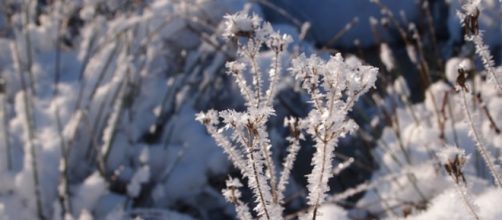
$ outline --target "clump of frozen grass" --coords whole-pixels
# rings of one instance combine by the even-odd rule
[[[380,213],[384,216],[391,217],[421,216],[420,212],[436,210],[444,204],[430,203],[442,192],[457,191],[455,198],[459,205],[466,205],[465,219],[482,218],[483,213],[492,211],[483,206],[477,207],[474,203],[482,191],[497,190],[500,161],[495,158],[499,151],[498,142],[500,131],[498,127],[499,122],[492,116],[501,113],[498,107],[486,108],[492,103],[498,103],[501,85],[497,82],[500,74],[496,69],[488,47],[483,41],[482,34],[478,27],[479,5],[480,1],[461,1],[464,5],[460,18],[466,30],[466,40],[473,42],[477,53],[481,58],[485,71],[477,73],[473,61],[468,57],[451,58],[446,64],[446,77],[450,84],[441,81],[431,84],[426,90],[426,99],[424,103],[410,104],[401,100],[393,101],[393,97],[404,98],[397,81],[387,89],[390,96],[378,101],[383,120],[387,125],[378,141],[378,147],[372,152],[381,168],[373,175],[371,184],[362,184],[353,189],[364,188],[368,192],[357,206],[372,213]],[[388,70],[390,59],[386,49],[381,47],[380,59]],[[420,35],[424,32],[412,27],[414,40],[420,41]],[[418,55],[423,56],[423,48],[418,44]],[[407,174],[412,174],[412,181],[405,182]],[[447,175],[440,171],[438,166],[443,166],[447,171]],[[464,150],[471,155],[471,159],[467,161]],[[387,180],[388,176],[396,176],[392,181]],[[455,147],[442,149],[446,145]],[[397,103],[396,107],[388,103]],[[439,62],[439,70],[443,65]],[[423,196],[417,196],[420,191]],[[411,61],[417,62],[410,56]],[[489,80],[484,79],[485,74]]]
[[[303,54],[295,58],[291,62],[289,70],[302,85],[311,98],[313,109],[305,119],[286,119],[285,124],[290,127],[291,135],[288,140],[291,144],[278,182],[276,178],[277,169],[274,165],[270,141],[266,126],[267,121],[274,113],[272,102],[277,86],[281,64],[278,58],[287,48],[290,37],[273,31],[270,24],[261,22],[259,18],[240,12],[236,14],[225,16],[226,31],[223,35],[238,43],[237,60],[226,63],[227,72],[233,76],[246,102],[246,112],[238,112],[229,109],[219,112],[211,110],[206,113],[199,113],[195,118],[205,125],[209,133],[224,150],[230,159],[248,181],[248,187],[252,189],[257,205],[253,208],[259,219],[282,219],[284,191],[294,161],[299,148],[299,140],[303,139],[303,131],[314,138],[316,151],[312,159],[313,170],[308,176],[308,197],[309,213],[302,218],[315,219],[320,215],[318,209],[325,201],[329,190],[328,181],[332,176],[333,169],[332,162],[338,139],[355,130],[358,126],[346,116],[359,97],[370,89],[375,83],[377,71],[374,67],[364,65],[356,58],[344,59],[339,53],[325,60],[315,55],[307,56]],[[257,54],[266,45],[274,54],[269,71],[262,71],[257,64]],[[264,87],[264,72],[268,72],[268,87]],[[246,81],[245,73],[250,73],[252,78],[251,82]],[[222,118],[222,128],[218,128]]]
[[[500,101],[496,84],[491,83],[476,74],[472,61],[466,58],[453,58],[447,61],[446,75],[451,84],[439,81],[431,85],[428,92],[436,95],[436,100],[428,94],[424,103],[418,103],[408,106],[401,106],[394,110],[393,116],[399,123],[398,128],[391,125],[383,129],[383,134],[377,142],[378,146],[374,151],[374,155],[381,167],[374,175],[370,185],[360,185],[368,192],[357,207],[364,207],[373,212],[385,213],[388,217],[406,215],[418,218],[422,216],[443,216],[438,211],[447,199],[442,193],[454,195],[449,198],[459,205],[465,206],[465,219],[483,219],[483,215],[491,210],[474,202],[479,200],[484,191],[498,190],[499,162],[494,156],[499,149],[498,141],[500,134],[498,128],[499,120],[492,117],[501,113],[500,108],[494,106]],[[413,174],[416,188],[406,180],[407,173]],[[389,89],[392,95],[401,95],[395,90]],[[409,156],[411,163],[406,163],[405,152]],[[441,204],[434,202],[438,199],[444,200]],[[422,193],[423,197],[418,196],[417,189]],[[442,123],[435,123],[440,116]],[[438,166],[442,167],[445,172],[440,172]],[[435,104],[439,110],[439,114],[435,111]],[[412,205],[402,204],[405,200]],[[386,178],[390,176],[395,176],[390,180]],[[397,196],[396,191],[401,192]]]
[[[190,111],[179,111],[183,105],[196,99],[182,94],[188,91],[198,94],[199,88],[189,85],[188,81],[199,80],[202,70],[207,74],[211,71],[199,67],[204,63],[213,62],[215,67],[222,65],[224,60],[216,45],[211,46],[202,39],[202,35],[209,36],[215,31],[214,27],[200,22],[217,23],[228,8],[225,0],[208,2],[199,0],[130,2],[94,0],[90,1],[64,1],[4,1],[0,3],[1,13],[0,47],[4,52],[0,59],[0,152],[0,176],[11,178],[0,189],[0,203],[9,209],[1,213],[12,219],[67,219],[81,216],[104,219],[108,213],[116,208],[127,213],[129,209],[154,197],[166,204],[174,202],[160,191],[169,189],[169,175],[178,160],[170,155],[178,155],[182,148],[172,143],[181,141],[201,142],[204,135],[179,141],[179,133],[172,127],[193,123]],[[157,154],[149,160],[140,159],[137,153],[146,148]],[[198,178],[194,186],[205,185],[205,176],[194,174]],[[192,166],[205,167],[205,160]],[[153,192],[146,186],[162,190]],[[193,192],[179,190],[182,195]],[[216,146],[204,145],[206,150]],[[198,152],[189,155],[202,157]],[[201,54],[219,54],[214,57]],[[173,117],[184,114],[191,117]],[[243,3],[235,0],[234,6]],[[23,213],[14,211],[23,208]]]

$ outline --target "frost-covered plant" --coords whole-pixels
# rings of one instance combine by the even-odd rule
[[[226,63],[227,72],[233,76],[246,102],[246,111],[225,110],[220,112],[212,110],[197,115],[197,120],[204,124],[211,135],[223,149],[234,164],[248,181],[248,187],[253,191],[256,202],[254,209],[259,219],[283,219],[283,202],[285,187],[304,132],[314,138],[316,151],[312,159],[312,172],[308,176],[308,194],[307,198],[310,211],[302,218],[315,219],[320,215],[318,209],[325,201],[329,188],[328,181],[332,176],[334,151],[339,138],[355,130],[357,125],[347,117],[358,97],[367,92],[375,83],[377,71],[374,67],[363,65],[356,57],[344,60],[339,53],[325,60],[315,55],[307,56],[303,54],[292,59],[289,70],[295,77],[310,96],[313,108],[305,119],[290,118],[285,120],[285,124],[290,127],[291,135],[288,140],[291,144],[277,182],[277,169],[272,158],[272,148],[266,125],[270,117],[275,114],[272,104],[282,66],[279,57],[288,46],[289,37],[273,31],[270,24],[264,23],[255,15],[249,16],[245,11],[225,17],[225,36],[237,43],[237,60]],[[257,64],[257,55],[265,46],[274,53],[269,71],[262,71]],[[242,214],[242,203],[235,202],[240,217],[247,218],[251,214]],[[267,86],[263,86],[265,72],[268,72]],[[229,186],[225,194],[233,191],[237,187]],[[246,80],[246,75],[251,75],[251,83]],[[220,129],[220,117],[223,123]]]
[[[352,120],[348,119],[347,114],[352,108],[355,102],[360,96],[368,91],[374,84],[376,79],[377,69],[373,67],[364,65],[356,58],[344,60],[340,54],[336,54],[327,61],[315,56],[307,58],[303,55],[292,60],[292,65],[291,70],[297,80],[301,81],[303,87],[311,97],[314,108],[305,119],[300,120],[300,127],[314,138],[316,151],[313,157],[312,162],[313,168],[312,173],[308,175],[308,204],[312,206],[312,218],[315,219],[318,214],[317,210],[320,204],[324,203],[329,190],[328,181],[331,176],[332,168],[333,153],[337,145],[338,139],[355,130],[357,126]]]

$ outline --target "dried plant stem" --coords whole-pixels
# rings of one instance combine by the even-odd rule
[[[276,12],[283,16],[292,22],[297,28],[301,29],[303,24],[300,20],[296,18],[292,15],[286,10],[273,3],[273,1],[265,0],[252,0],[252,2],[257,2],[263,5],[264,6],[274,10]]]
[[[235,77],[235,81],[239,87],[241,91],[241,93],[245,99],[246,101],[246,105],[256,106],[258,102],[258,100],[256,100],[251,89],[248,85],[241,72],[239,71],[237,72],[233,72],[232,75],[233,76]]]
[[[260,107],[262,94],[261,87],[263,85],[263,81],[261,75],[256,59],[256,54],[252,53],[250,53],[249,56],[251,63],[253,78],[253,83],[255,94],[256,106],[254,107],[258,108]]]
[[[422,78],[424,81],[424,88],[426,88],[430,86],[432,80],[431,77],[430,70],[425,58],[424,47],[419,33],[415,25],[416,24],[412,24],[411,23],[410,28],[413,33],[413,37],[415,38],[418,50],[419,59],[420,61],[420,65],[416,64],[418,65],[418,69],[421,74]],[[440,113],[440,109],[437,105],[436,101],[437,99],[435,95],[431,90],[426,90],[427,94],[431,97],[434,110],[435,117],[437,122],[438,128],[441,128],[444,123],[445,119],[440,116],[442,116]]]
[[[472,116],[467,103],[466,92],[464,89],[461,89],[464,110],[470,127],[475,140],[477,149],[485,162],[491,174],[494,179],[495,184],[498,188],[502,188],[502,180],[498,174],[493,161],[492,160],[491,155],[490,155],[482,141],[480,136],[475,126],[473,121]]]
[[[428,28],[431,36],[430,36],[432,44],[431,43],[432,49],[436,58],[436,64],[438,68],[443,68],[442,61],[438,47],[438,45],[436,37],[436,32],[434,26],[434,22],[432,14],[432,9],[429,0],[424,0],[423,5],[423,11],[425,12]]]
[[[7,117],[7,104],[5,91],[5,85],[3,82],[3,78],[0,77],[0,102],[2,106],[0,109],[0,117],[2,125],[3,130],[2,134],[5,150],[4,155],[5,153],[5,159],[6,167],[8,171],[12,171],[13,167],[11,155],[11,147],[9,139],[10,136],[9,131],[9,123]]]
[[[53,95],[54,97],[58,95],[59,91],[60,71],[61,51],[59,44],[60,44],[60,37],[61,39],[59,32],[60,27],[60,23],[58,20],[57,25],[57,29],[58,31],[57,35],[57,39],[55,43],[56,44],[55,55],[54,70],[55,68],[54,77],[54,86]]]
[[[242,157],[240,152],[233,147],[231,142],[223,135],[218,131],[216,127],[212,125],[207,125],[209,126],[206,126],[208,132],[219,146],[221,146],[234,166],[240,170],[244,172],[247,168],[245,167],[246,163]]]
[[[474,43],[476,49],[476,53],[481,59],[485,69],[490,74],[492,78],[495,82],[496,86],[499,91],[502,91],[502,85],[497,75],[496,71],[494,67],[495,64],[491,55],[490,54],[489,50],[489,46],[484,43],[482,36],[479,32],[478,34],[474,35],[475,36],[466,37],[466,39]]]
[[[77,100],[75,107],[75,111],[81,108],[81,106],[83,99],[84,92],[86,88],[87,82],[85,78],[85,73],[87,69],[88,65],[92,57],[97,54],[107,46],[105,45],[114,44],[112,51],[107,58],[104,66],[99,74],[98,79],[95,85],[91,91],[90,99],[91,103],[94,97],[94,94],[99,86],[106,72],[109,67],[113,57],[115,56],[120,45],[118,45],[119,37],[125,33],[125,31],[130,29],[126,29],[121,32],[115,34],[101,42],[94,50],[93,46],[96,36],[94,35],[91,36],[91,40],[86,50],[83,63],[80,69],[79,75],[79,79],[80,83],[81,83]]]
[[[106,174],[106,165],[109,156],[112,149],[116,134],[116,129],[120,122],[121,117],[124,109],[123,107],[124,103],[124,96],[126,88],[124,85],[126,80],[122,79],[116,91],[116,96],[117,98],[113,105],[113,113],[109,116],[108,123],[107,127],[105,128],[104,135],[107,135],[106,129],[110,129],[108,130],[110,137],[103,137],[105,142],[101,150],[101,154],[98,154],[101,156],[98,161],[102,174]]]
[[[256,185],[257,195],[260,203],[263,208],[264,213],[267,220],[271,220],[270,215],[267,207],[267,203],[265,200],[262,188],[262,184],[267,184],[265,183],[261,183],[259,176],[258,166],[257,165],[257,161],[255,158],[255,152],[253,149],[254,143],[254,136],[252,135],[251,134],[247,145],[246,148],[251,164],[252,172],[252,176],[248,177],[250,178],[254,178],[254,181],[256,181]]]
[[[463,202],[466,206],[474,218],[474,219],[478,220],[480,219],[478,215],[474,206],[467,196],[467,190],[464,184],[455,184],[456,186],[455,188],[462,198]]]
[[[407,45],[411,44],[408,39],[405,29],[401,26],[400,22],[395,17],[391,10],[384,4],[379,0],[370,0],[370,2],[375,4],[381,9],[381,13],[384,15],[386,15],[396,28],[397,29],[400,36],[402,38],[406,45]]]
[[[231,194],[232,200],[231,202],[236,208],[238,219],[243,220],[252,220],[252,218],[248,208],[247,205],[240,200],[237,195],[238,193],[235,191],[239,190],[234,187],[231,187],[230,190],[231,190]]]
[[[273,59],[273,65],[271,71],[273,71],[273,74],[269,83],[270,85],[270,89],[267,91],[265,105],[268,106],[272,106],[273,98],[275,94],[276,85],[278,82],[280,73],[279,71],[280,69],[279,64],[280,66],[279,57],[279,51],[275,51]]]
[[[337,43],[340,38],[341,38],[347,33],[355,26],[358,24],[359,20],[357,16],[356,16],[343,27],[345,28],[343,28],[334,35],[324,46],[325,49],[332,47]]]
[[[455,127],[455,122],[453,118],[453,109],[449,100],[448,99],[447,104],[448,112],[451,118],[450,121],[450,125],[452,130],[454,142],[455,142],[455,146],[459,147],[459,140],[456,128]]]
[[[394,132],[398,141],[398,145],[401,151],[402,151],[407,164],[411,165],[412,164],[411,157],[405,147],[403,141],[399,119],[396,115],[393,115],[389,117],[391,117],[392,125]]]
[[[105,65],[100,72],[98,76],[98,78],[94,86],[92,87],[89,98],[90,99],[88,104],[89,106],[92,102],[94,98],[96,92],[99,87],[104,79],[105,76],[108,71],[108,69],[113,61],[113,59],[117,53],[118,51],[118,45],[114,45],[114,46],[110,54],[109,53],[107,59],[106,57]]]
[[[35,135],[35,124],[33,116],[33,99],[29,99],[30,90],[27,85],[23,72],[18,47],[16,43],[13,43],[13,59],[17,64],[17,71],[19,74],[21,85],[23,91],[22,96],[24,104],[24,111],[27,134],[28,134],[28,139],[26,144],[28,145],[29,151],[31,158],[31,168],[33,173],[33,177],[35,193],[36,206],[38,218],[42,220],[46,220],[43,212],[42,203],[41,193],[40,189],[38,169],[36,147],[34,143]]]
[[[37,214],[39,218],[40,219],[44,220],[45,216],[43,212],[41,193],[39,176],[37,159],[36,146],[33,142],[33,141],[35,137],[33,125],[30,119],[31,119],[30,112],[30,111],[26,105],[25,106],[25,112],[27,120],[28,126],[28,134],[29,138],[28,143],[27,143],[30,150],[31,157],[31,165],[33,172],[34,184],[36,200]],[[27,98],[29,96],[25,93],[24,92],[23,97],[25,99],[25,103],[27,103],[28,102]]]
[[[102,127],[101,119],[104,114],[105,110],[105,107],[108,106],[107,100],[104,99],[100,102],[95,105],[99,107],[98,108],[92,127],[89,123],[87,123],[88,118],[82,117],[78,119],[79,127],[81,123],[85,123],[87,125],[87,129],[90,133],[90,137],[94,137],[93,138],[88,141],[88,146],[86,150],[85,156],[87,160],[93,162],[95,158],[94,156],[96,151],[98,151],[96,141],[95,142],[96,133],[100,131]],[[76,137],[77,137],[77,133],[76,131],[71,139],[73,143],[74,142]]]
[[[95,93],[99,87],[109,67],[113,61],[113,57],[116,55],[119,45],[115,44],[111,52],[108,56],[105,62],[105,66],[101,70],[99,74],[98,79],[96,83],[92,89],[89,97],[89,101],[86,105],[82,107],[83,96],[86,85],[86,81],[84,75],[87,65],[90,60],[91,56],[90,49],[91,46],[89,46],[84,63],[84,65],[81,70],[81,74],[79,80],[81,83],[80,89],[77,97],[77,101],[74,109],[75,113],[78,110],[82,110],[86,112],[91,108],[92,102],[94,98]],[[104,99],[99,106],[98,115],[97,119],[93,126],[91,136],[93,136],[96,129],[99,129],[99,121],[98,121],[104,110],[106,101]],[[93,153],[93,148],[89,146],[86,152],[86,158],[94,158],[90,155]],[[79,124],[83,123],[84,117],[80,117],[78,123]],[[115,98],[120,90],[120,89],[117,89],[114,96]],[[93,140],[90,140],[89,145],[94,145]],[[103,172],[105,171],[101,169],[104,168],[100,166],[100,171]],[[77,134],[71,139],[72,143]],[[124,83],[121,81],[120,86]],[[97,161],[101,161],[102,157]]]
[[[328,150],[328,141],[324,139],[322,146],[322,150],[317,149],[316,155],[317,154],[321,154],[322,156],[322,160],[320,170],[320,174],[317,187],[321,188],[325,181],[324,179],[330,177],[325,177],[324,175],[326,167],[329,166],[327,163],[331,163],[330,157],[327,156],[332,152],[327,152]],[[313,207],[312,218],[314,220],[316,220],[318,213],[318,209],[320,205],[321,201],[321,193],[325,193],[324,192],[320,192],[316,195]],[[319,165],[319,164],[315,163],[314,168]]]
[[[293,124],[291,126],[290,124],[290,129],[291,135],[289,141],[290,142],[288,150],[288,154],[285,159],[283,163],[283,170],[280,177],[277,188],[279,193],[279,203],[284,203],[284,192],[286,188],[286,185],[292,169],[293,167],[294,162],[296,159],[297,154],[300,148],[300,131],[298,128],[298,121],[295,120]]]
[[[33,4],[33,0],[29,0],[25,5],[25,18],[23,26],[24,28],[24,35],[26,47],[26,66],[25,66],[29,76],[29,85],[32,92],[35,96],[37,93],[35,87],[35,81],[32,69],[33,62],[32,51],[31,39],[29,27],[30,25],[29,18],[30,20],[29,15],[30,5]],[[35,4],[37,4],[36,1]]]
[[[392,118],[392,126],[395,134],[398,141],[398,145],[403,154],[408,165],[412,165],[411,157],[409,155],[408,151],[405,149],[401,134],[401,129],[399,124],[399,120],[397,117],[389,116],[387,116]],[[412,186],[420,198],[424,201],[426,201],[426,198],[424,194],[420,188],[416,183],[416,178],[414,174],[410,173],[406,175],[407,180],[412,184]],[[396,162],[399,161],[397,158],[394,159]]]
[[[496,134],[500,134],[501,132],[500,128],[497,125],[497,124],[490,113],[490,112],[486,104],[483,100],[480,92],[476,95],[476,99],[480,106],[480,107],[483,111],[483,112],[486,116],[490,124],[490,128],[492,128]]]
[[[377,196],[378,200],[382,202],[382,203],[385,213],[387,213],[390,218],[393,219],[398,219],[398,217],[394,210],[388,203],[387,199],[383,198],[379,192],[378,193],[378,188],[374,188],[373,191],[376,196]]]
[[[270,149],[264,144],[262,144],[261,147],[261,151],[265,159],[266,166],[266,170],[268,177],[270,180],[271,189],[272,197],[274,203],[277,204],[279,203],[278,199],[277,186],[275,170],[275,167],[272,160]]]
[[[59,104],[56,104],[56,108],[54,114],[56,121],[56,127],[60,141],[61,152],[61,156],[59,169],[60,173],[60,177],[58,189],[58,193],[60,204],[62,209],[61,214],[61,218],[64,219],[69,214],[70,216],[72,212],[71,207],[71,202],[69,184],[69,172],[68,168],[69,164],[68,162],[69,156],[69,148],[64,138],[63,131],[63,127],[60,116],[60,110]],[[61,50],[60,46],[61,40],[61,21],[57,18],[56,25],[56,33],[55,50],[54,73],[54,86],[53,95],[52,99],[56,98],[59,94],[60,69],[61,59]],[[61,13],[61,6],[54,10],[58,13]],[[60,4],[64,4],[64,0],[62,0]],[[59,5],[56,2],[55,5]]]
[[[93,55],[91,55],[92,49],[95,39],[96,35],[92,34],[90,42],[86,50],[84,58],[79,71],[79,78],[80,87],[76,103],[74,108],[74,112],[75,112],[80,109],[83,93],[87,82],[85,78],[85,72],[90,61]]]
[[[60,173],[60,182],[58,188],[59,199],[62,209],[62,219],[64,219],[67,214],[71,215],[72,211],[72,207],[71,202],[69,184],[69,176],[70,176],[68,168],[69,164],[68,162],[69,156],[69,148],[64,138],[63,134],[63,130],[59,111],[59,107],[56,107],[55,115],[56,121],[57,129],[59,136],[61,148]]]

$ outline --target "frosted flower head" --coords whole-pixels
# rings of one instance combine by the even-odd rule
[[[315,55],[308,58],[303,54],[294,59],[293,59],[290,71],[295,74],[295,78],[302,82],[302,86],[307,92],[311,94],[312,99],[319,99],[324,97],[323,93],[317,92],[321,89],[325,89],[329,94],[333,94],[340,98],[344,92],[347,96],[359,95],[366,92],[374,85],[378,72],[378,68],[366,65],[363,65],[361,61],[355,57],[348,57],[345,61],[341,54],[338,53],[327,61],[325,61]]]
[[[462,169],[468,157],[466,157],[465,152],[463,149],[458,148],[451,146],[447,146],[439,151],[437,155],[449,176],[453,178],[456,183],[460,183],[461,182],[465,183],[465,178]]]
[[[249,108],[248,111],[251,116],[251,119],[254,121],[263,121],[264,118],[267,118],[275,115],[275,111],[273,108],[263,106],[265,107],[253,108]]]
[[[467,0],[463,3],[462,8],[462,12],[458,11],[457,10],[457,15],[461,21],[461,23],[464,28],[466,33],[465,32],[466,37],[468,37],[479,34],[479,27],[478,20],[480,13],[479,9],[478,8],[479,5],[481,0]]]
[[[452,146],[446,146],[446,147],[441,149],[437,154],[437,155],[440,160],[442,164],[447,164],[452,162],[458,159],[459,158],[464,158],[464,163],[466,158],[466,157],[464,149],[462,149]]]
[[[456,90],[459,91],[463,89],[466,91],[469,91],[468,87],[467,82],[469,75],[464,69],[460,68],[458,69],[458,73],[456,81]]]
[[[222,190],[222,192],[226,200],[234,204],[236,204],[240,198],[241,196],[241,194],[239,190],[236,190],[244,185],[236,178],[229,178],[226,182],[226,184],[227,188]]]
[[[229,188],[239,188],[243,186],[239,179],[235,178],[228,178],[230,179],[226,180],[226,186]]]
[[[366,92],[369,88],[374,87],[377,78],[378,68],[362,64],[360,60],[353,56],[346,59],[345,62],[346,74],[349,78],[348,89],[359,92]],[[342,57],[338,53],[337,56]]]
[[[246,64],[242,62],[238,61],[230,61],[226,63],[226,65],[227,73],[236,74],[238,74],[242,72],[246,69]]]
[[[271,48],[273,50],[277,52],[282,52],[284,49],[292,40],[291,36],[284,34],[282,35],[276,32],[273,32],[269,37],[267,41],[267,46]]]
[[[209,110],[209,111],[205,113],[203,112],[196,114],[196,120],[205,125],[214,125],[218,123],[218,113],[214,110]]]
[[[262,42],[266,42],[270,39],[272,34],[276,34],[278,32],[275,32],[272,26],[269,22],[264,22],[260,25],[262,26],[257,26],[255,30],[255,35],[254,37],[258,40]]]
[[[225,28],[223,36],[230,38],[238,36],[247,36],[247,37],[251,36],[261,23],[261,19],[256,15],[248,16],[247,12],[241,11],[234,14],[224,16],[224,24]]]
[[[303,53],[301,55],[293,59],[292,64],[290,71],[294,74],[296,79],[302,82],[302,87],[309,92],[313,92],[310,90],[319,82],[321,69],[326,66],[326,62],[316,56],[311,56],[307,58]]]
[[[221,116],[225,125],[225,128],[231,128],[229,127],[236,128],[242,128],[249,120],[249,115],[248,115],[244,113],[237,112],[233,110],[225,110],[221,112],[220,111],[220,116]]]

